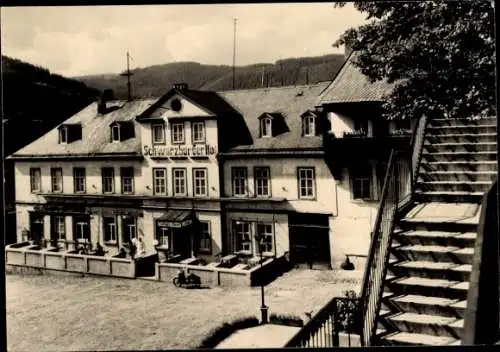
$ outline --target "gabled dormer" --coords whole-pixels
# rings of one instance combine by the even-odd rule
[[[75,123],[71,124],[67,123],[68,124],[63,124],[58,127],[58,143],[61,144],[68,144],[78,140],[82,140],[82,125],[79,123]]]
[[[266,112],[259,116],[259,138],[265,138],[274,137],[281,134],[289,131],[288,127],[282,114],[278,112],[268,113]]]
[[[316,112],[312,111],[313,110],[309,110],[307,111],[301,115],[301,124],[302,134],[300,134],[304,137],[312,136],[316,136],[320,134],[321,132],[319,126],[319,117]]]
[[[110,142],[120,142],[135,137],[135,132],[134,123],[131,121],[114,121],[109,125],[110,129]]]

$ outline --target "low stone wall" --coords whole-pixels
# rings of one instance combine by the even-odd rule
[[[98,256],[74,254],[66,252],[56,252],[45,250],[31,250],[29,245],[25,249],[18,246],[14,246],[10,245],[6,247],[6,264],[11,269],[16,266],[20,266],[48,270],[64,271],[78,273],[111,276],[129,278],[135,278],[136,270],[136,264],[133,260],[102,256]]]
[[[227,268],[220,268],[213,265],[202,266],[198,265],[186,265],[175,263],[157,263],[156,273],[157,272],[159,281],[172,282],[175,277],[177,277],[179,271],[186,268],[188,272],[192,273],[200,277],[202,285],[215,286],[257,286],[263,280],[265,284],[272,281],[283,272],[282,262],[284,261],[284,258],[271,258],[264,262],[262,267],[258,265],[247,270]]]

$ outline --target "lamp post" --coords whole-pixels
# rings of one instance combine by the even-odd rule
[[[264,295],[264,286],[262,273],[263,271],[261,270],[260,282],[261,286],[261,308],[260,306],[261,314],[261,324],[265,324],[268,323],[268,308],[265,304]],[[264,238],[265,237],[261,234],[257,233],[256,235],[255,233],[255,239],[258,245],[259,252],[260,256],[260,264],[262,270],[263,264],[263,259],[262,242]]]

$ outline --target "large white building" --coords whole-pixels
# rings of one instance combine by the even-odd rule
[[[336,265],[346,254],[366,256],[384,169],[376,167],[388,158],[387,148],[379,149],[379,145],[393,144],[393,138],[380,138],[378,105],[384,90],[369,86],[348,60],[334,81],[302,86],[216,92],[191,90],[184,84],[177,84],[161,98],[93,103],[42,137],[11,156],[15,162],[17,230],[17,240],[40,239],[71,249],[83,242],[94,246],[99,242],[112,255],[138,235],[143,237],[147,252],[186,257],[196,256],[210,262],[230,253],[244,258],[254,256],[260,252],[254,235],[263,235],[263,251],[266,256],[288,256],[294,263],[320,267]],[[338,95],[350,85],[355,84],[350,89],[350,101],[340,101]],[[341,155],[351,155],[357,147],[361,152],[357,160],[347,160]],[[409,145],[407,137],[397,137],[402,147]],[[397,127],[386,126],[386,132]]]

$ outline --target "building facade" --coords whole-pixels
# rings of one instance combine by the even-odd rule
[[[127,247],[134,238],[141,237],[144,241],[147,254],[158,253],[162,259],[174,256],[186,258],[196,257],[215,262],[222,256],[233,255],[248,259],[260,255],[275,257],[288,256],[292,262],[310,267],[336,267],[346,254],[366,256],[388,156],[388,149],[376,149],[383,143],[409,145],[405,132],[395,139],[377,138],[383,135],[383,122],[373,111],[381,103],[370,94],[369,99],[344,101],[335,98],[347,83],[341,79],[358,80],[349,61],[335,80],[311,85],[216,92],[192,90],[184,84],[177,84],[161,98],[113,102],[101,101],[90,105],[47,134],[9,157],[15,162],[17,241],[44,240],[51,245],[74,249],[81,245],[95,246],[98,242],[111,254],[116,254],[121,247]],[[357,90],[364,94],[372,88],[365,85]],[[359,158],[351,159],[353,150],[359,150]]]

